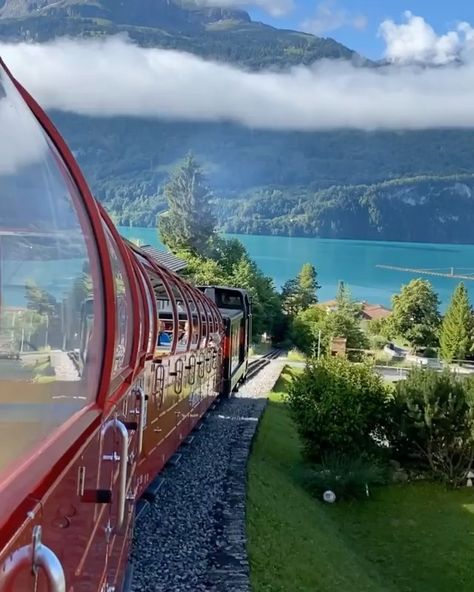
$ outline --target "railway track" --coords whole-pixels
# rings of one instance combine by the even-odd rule
[[[247,381],[255,376],[274,359],[278,358],[281,353],[280,349],[275,348],[265,355],[256,360],[249,363],[245,380]]]

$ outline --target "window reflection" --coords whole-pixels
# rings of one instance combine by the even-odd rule
[[[102,360],[102,296],[97,281],[98,260],[91,231],[76,188],[59,154],[33,116],[4,72],[0,69],[0,475],[36,447],[69,417],[95,399]]]
[[[125,368],[129,361],[130,356],[131,338],[131,333],[128,326],[130,321],[129,310],[129,286],[124,264],[120,255],[116,241],[108,228],[104,227],[111,257],[113,275],[114,279],[116,307],[116,330],[115,353],[113,369],[114,374]]]

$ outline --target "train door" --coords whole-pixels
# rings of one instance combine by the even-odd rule
[[[93,200],[83,187],[81,174],[71,166],[72,158],[40,109],[31,101],[31,108],[44,125],[42,129],[0,63],[0,564],[0,592],[96,591],[102,586],[107,558],[106,545],[95,534],[95,514],[107,501],[97,490],[101,410],[96,401],[104,385],[103,371],[107,364],[105,333],[108,313],[104,305],[109,293],[102,280],[108,260],[107,251],[95,242],[100,230]],[[81,339],[81,328],[88,325],[88,339]]]

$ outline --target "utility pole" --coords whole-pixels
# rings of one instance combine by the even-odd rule
[[[321,347],[321,330],[319,330],[318,333],[318,342],[317,353],[317,357],[318,361],[320,359]]]

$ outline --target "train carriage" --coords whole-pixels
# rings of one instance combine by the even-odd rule
[[[245,292],[226,288],[227,299],[234,295],[240,303],[236,309],[225,305],[219,288],[198,290],[119,235],[103,208],[94,200],[71,153],[47,116],[0,62],[0,592],[102,592],[123,589],[137,500],[154,498],[153,480],[219,394],[231,391],[245,375],[251,329],[250,303]]]
[[[201,286],[197,288],[216,304],[223,318],[225,335],[223,349],[222,376],[222,393],[229,396],[245,379],[247,373],[249,353],[252,335],[252,315],[250,298],[245,290],[236,288],[217,286]]]

